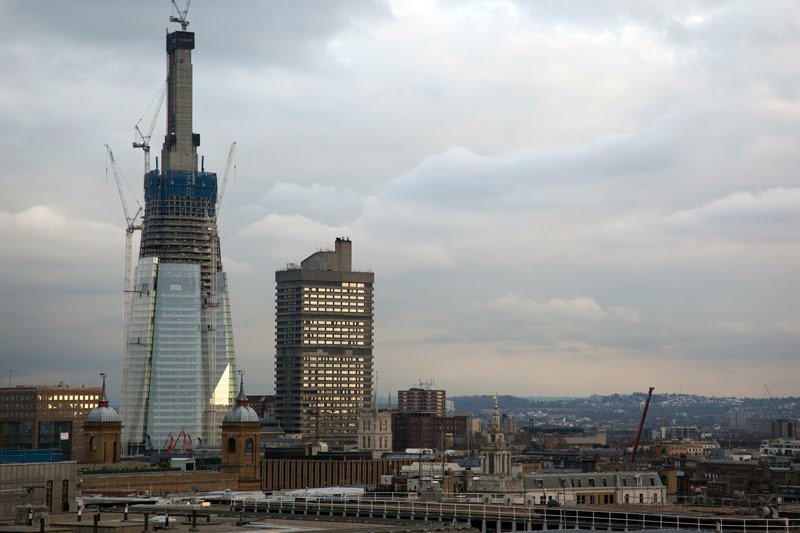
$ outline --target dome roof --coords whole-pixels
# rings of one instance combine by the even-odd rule
[[[106,392],[105,380],[106,376],[105,374],[101,374],[103,381],[102,389],[100,398],[98,402],[98,406],[88,413],[85,419],[86,422],[121,422],[121,417],[114,408],[110,407]]]
[[[98,406],[88,413],[85,420],[87,422],[121,422],[120,416],[115,409],[109,406]]]
[[[259,417],[253,408],[248,405],[249,402],[247,397],[244,392],[243,385],[243,376],[240,379],[240,383],[239,392],[236,401],[236,405],[229,409],[222,422],[236,422],[259,423]],[[243,375],[243,371],[239,374]]]
[[[259,419],[255,410],[247,405],[236,405],[227,412],[224,418],[223,422],[252,422],[259,423]]]

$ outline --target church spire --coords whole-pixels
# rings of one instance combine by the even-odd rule
[[[109,402],[106,391],[106,381],[107,373],[101,373],[102,381],[102,388],[100,398],[98,402],[98,407],[109,407]]]
[[[241,405],[245,406],[248,405],[249,401],[244,391],[243,382],[243,376],[245,372],[242,370],[238,370],[240,377],[239,392],[236,401],[237,405]]]
[[[501,418],[499,412],[499,398],[496,392],[493,397],[494,407],[491,423],[491,431],[497,433],[501,431]]]

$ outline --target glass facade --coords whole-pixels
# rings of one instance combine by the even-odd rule
[[[9,449],[33,449],[33,421],[9,421],[7,422],[0,422],[0,448]]]
[[[229,299],[225,273],[219,272],[217,279],[217,307],[209,306],[202,295],[201,266],[196,264],[162,263],[156,258],[141,258],[137,270],[135,290],[131,308],[121,413],[123,420],[123,440],[125,453],[136,454],[150,448],[163,449],[168,444],[170,434],[175,438],[182,430],[190,435],[194,444],[215,444],[219,442],[222,417],[234,400],[236,390],[234,352]],[[211,339],[216,339],[216,354],[210,349]],[[216,312],[216,325],[211,321],[209,312]]]
[[[199,326],[201,319],[200,266],[191,264],[161,264],[158,269],[156,297],[149,406],[147,417],[147,429],[154,447],[162,449],[166,447],[170,434],[175,437],[183,430],[193,437],[198,437],[202,426],[204,381],[201,333]]]
[[[39,423],[39,436],[38,449],[60,449],[63,460],[72,460],[72,446],[73,434],[71,421],[43,421]]]
[[[146,437],[145,424],[150,387],[151,361],[154,332],[154,320],[156,296],[155,292],[158,258],[152,257],[140,258],[138,263],[130,306],[129,318],[130,322],[126,327],[128,340],[123,369],[121,416],[123,417],[123,449],[125,453],[133,454],[143,450],[146,445]]]

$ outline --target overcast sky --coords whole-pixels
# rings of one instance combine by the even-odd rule
[[[353,241],[354,267],[375,271],[375,356],[381,395],[430,377],[450,394],[583,395],[647,390],[750,396],[797,394],[800,381],[800,79],[800,5],[794,0],[739,1],[555,0],[240,1],[235,3],[194,0],[188,17],[197,40],[194,55],[194,131],[201,134],[207,170],[223,172],[229,144],[237,140],[236,172],[230,178],[220,222],[224,266],[229,278],[237,361],[252,393],[274,391],[274,271],[348,235]],[[99,384],[98,372],[109,372],[112,395],[118,395],[121,377],[124,218],[103,145],[110,144],[139,202],[142,196],[142,153],[131,148],[133,128],[163,84],[169,2],[78,1],[0,1],[0,299],[0,370],[16,384]],[[152,140],[158,154],[165,125],[161,116]]]

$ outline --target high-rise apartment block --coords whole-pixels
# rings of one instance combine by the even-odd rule
[[[403,413],[429,413],[441,417],[446,416],[446,390],[436,390],[426,386],[420,386],[398,391],[398,412]]]
[[[121,412],[123,423],[123,453],[133,454],[163,447],[171,435],[187,432],[196,444],[219,444],[220,424],[236,393],[236,373],[227,280],[222,268],[216,220],[217,174],[198,169],[197,149],[200,144],[200,135],[192,131],[192,51],[195,45],[195,33],[176,30],[166,36],[167,66],[167,129],[161,154],[162,167],[144,175],[145,202],[140,251],[125,328],[126,343]]]
[[[276,412],[282,428],[288,433],[296,433],[337,446],[357,443],[359,415],[370,408],[373,388],[373,273],[352,270],[352,245],[350,239],[336,238],[334,251],[318,251],[297,265],[289,265],[287,269],[276,272]]]
[[[771,421],[771,434],[772,438],[796,438],[800,437],[800,433],[798,430],[799,425],[797,419],[778,419]]]

